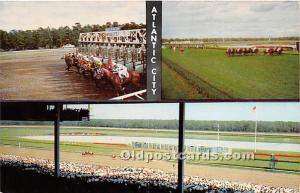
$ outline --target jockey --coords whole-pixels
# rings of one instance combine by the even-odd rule
[[[83,54],[79,53],[77,55],[78,59],[81,59],[82,55]]]
[[[83,60],[87,62],[89,62],[89,58],[87,56],[83,56]]]
[[[124,78],[128,78],[129,76],[129,74],[126,66],[113,62],[112,61],[110,57],[108,60],[108,65],[111,66],[112,66],[112,71],[113,73],[117,73],[118,75],[121,79],[122,81]]]
[[[90,62],[89,58],[87,56],[83,56],[82,64],[86,64]]]
[[[118,74],[121,79],[125,78],[129,78],[129,74],[126,66],[116,63],[113,68],[113,72],[115,73],[119,73]]]
[[[94,57],[93,55],[92,60],[95,64],[97,66],[101,66],[102,64],[101,59],[97,57]]]

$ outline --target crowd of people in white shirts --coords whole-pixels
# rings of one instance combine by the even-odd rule
[[[60,161],[60,167],[61,171],[60,176],[66,178],[83,178],[87,180],[87,183],[104,183],[106,182],[125,185],[134,184],[142,188],[146,188],[150,186],[154,186],[162,190],[169,190],[169,192],[175,192],[177,185],[177,174],[165,172],[157,169],[125,167],[117,167],[103,166],[88,164]],[[184,180],[185,184],[185,192],[192,193],[196,192],[215,193],[230,193],[228,192],[241,193],[295,193],[300,191],[294,189],[283,187],[274,187],[249,183],[245,183],[223,180],[208,179],[195,176],[185,176]],[[51,175],[54,175],[54,162],[50,160],[27,157],[23,157],[12,155],[0,154],[0,164],[34,169],[39,173],[43,173]]]

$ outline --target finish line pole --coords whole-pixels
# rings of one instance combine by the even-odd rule
[[[60,160],[60,153],[59,155],[60,149],[60,138],[59,140],[60,132],[60,124],[61,114],[60,116],[61,110],[61,104],[56,104],[55,107],[55,113],[54,130],[54,166],[55,166],[54,170],[54,174],[57,178],[60,174],[60,164],[59,166]]]
[[[180,102],[179,105],[179,127],[178,146],[178,156],[179,154],[178,163],[178,193],[183,193],[184,191],[184,159],[181,159],[185,157],[183,156],[184,150],[184,139],[185,121],[185,104],[184,102]]]

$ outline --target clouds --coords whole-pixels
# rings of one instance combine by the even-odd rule
[[[79,21],[82,25],[89,24],[104,24],[109,21],[117,21],[121,23],[129,22],[133,21],[137,23],[145,23],[145,2],[124,2],[126,1],[112,2],[66,2],[23,2],[0,2],[0,29],[6,30],[19,29],[25,30],[28,29],[36,29],[39,27],[58,27],[67,25],[70,26]]]
[[[163,2],[163,37],[167,38],[174,37],[256,37],[283,36],[295,36],[299,35],[299,16],[299,7],[297,2],[251,2],[247,1],[241,2],[216,2],[210,1],[194,2],[171,1],[167,2]],[[0,2],[0,29],[6,30],[19,29],[35,29],[39,27],[58,27],[68,25],[70,26],[79,21],[82,25],[89,24],[103,24],[109,21],[117,21],[121,23],[129,22],[133,21],[137,23],[145,23],[145,2],[129,2],[123,1],[99,2],[72,2],[68,1],[62,2],[30,2],[23,1],[19,2]]]
[[[178,104],[168,103],[161,104],[157,103],[150,103],[148,104],[99,104],[91,105],[91,110],[90,114],[92,119],[160,119],[171,120],[178,119]]]
[[[281,36],[295,36],[299,35],[299,10],[297,2],[214,2],[163,2],[163,37],[167,38],[184,37],[258,37]]]
[[[264,121],[292,121],[299,122],[300,120],[299,116],[300,110],[300,103],[292,102],[279,103],[249,102],[238,102],[234,103],[187,103],[186,108],[186,120],[222,120],[226,121],[233,120],[256,120],[256,114],[252,109],[256,106],[257,119]]]
[[[265,4],[258,3],[258,4],[251,7],[250,9],[255,12],[263,12],[270,11],[276,7],[276,5],[272,3],[273,4],[269,3]]]
[[[300,114],[300,102],[227,102],[223,103],[186,103],[186,120],[222,120],[226,121],[233,120],[256,120],[256,113],[252,110],[255,106],[258,120],[267,121],[292,121],[299,122],[300,120],[299,114]],[[95,104],[91,105],[91,110],[90,114],[92,119],[174,119],[172,120],[178,119],[179,107],[176,103],[147,103],[145,104]],[[68,105],[68,108],[87,108],[87,105]]]

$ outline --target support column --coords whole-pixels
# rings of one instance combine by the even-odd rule
[[[179,105],[179,127],[178,146],[178,155],[182,155],[183,155],[184,151],[184,140],[185,122],[185,104],[184,102],[180,102]],[[179,156],[178,161],[178,193],[183,193],[184,191],[184,180],[183,182],[184,176],[184,160],[182,159],[183,157],[181,156],[181,159]]]
[[[60,174],[60,164],[59,166],[60,160],[60,138],[59,140],[60,132],[60,126],[61,112],[62,108],[61,104],[56,104],[55,107],[55,111],[54,129],[54,167],[55,165],[54,172],[54,173],[57,178]]]
[[[3,182],[4,180],[2,176],[3,170],[1,162],[0,165],[0,193],[5,189],[1,186],[4,186],[1,184],[5,184]]]

